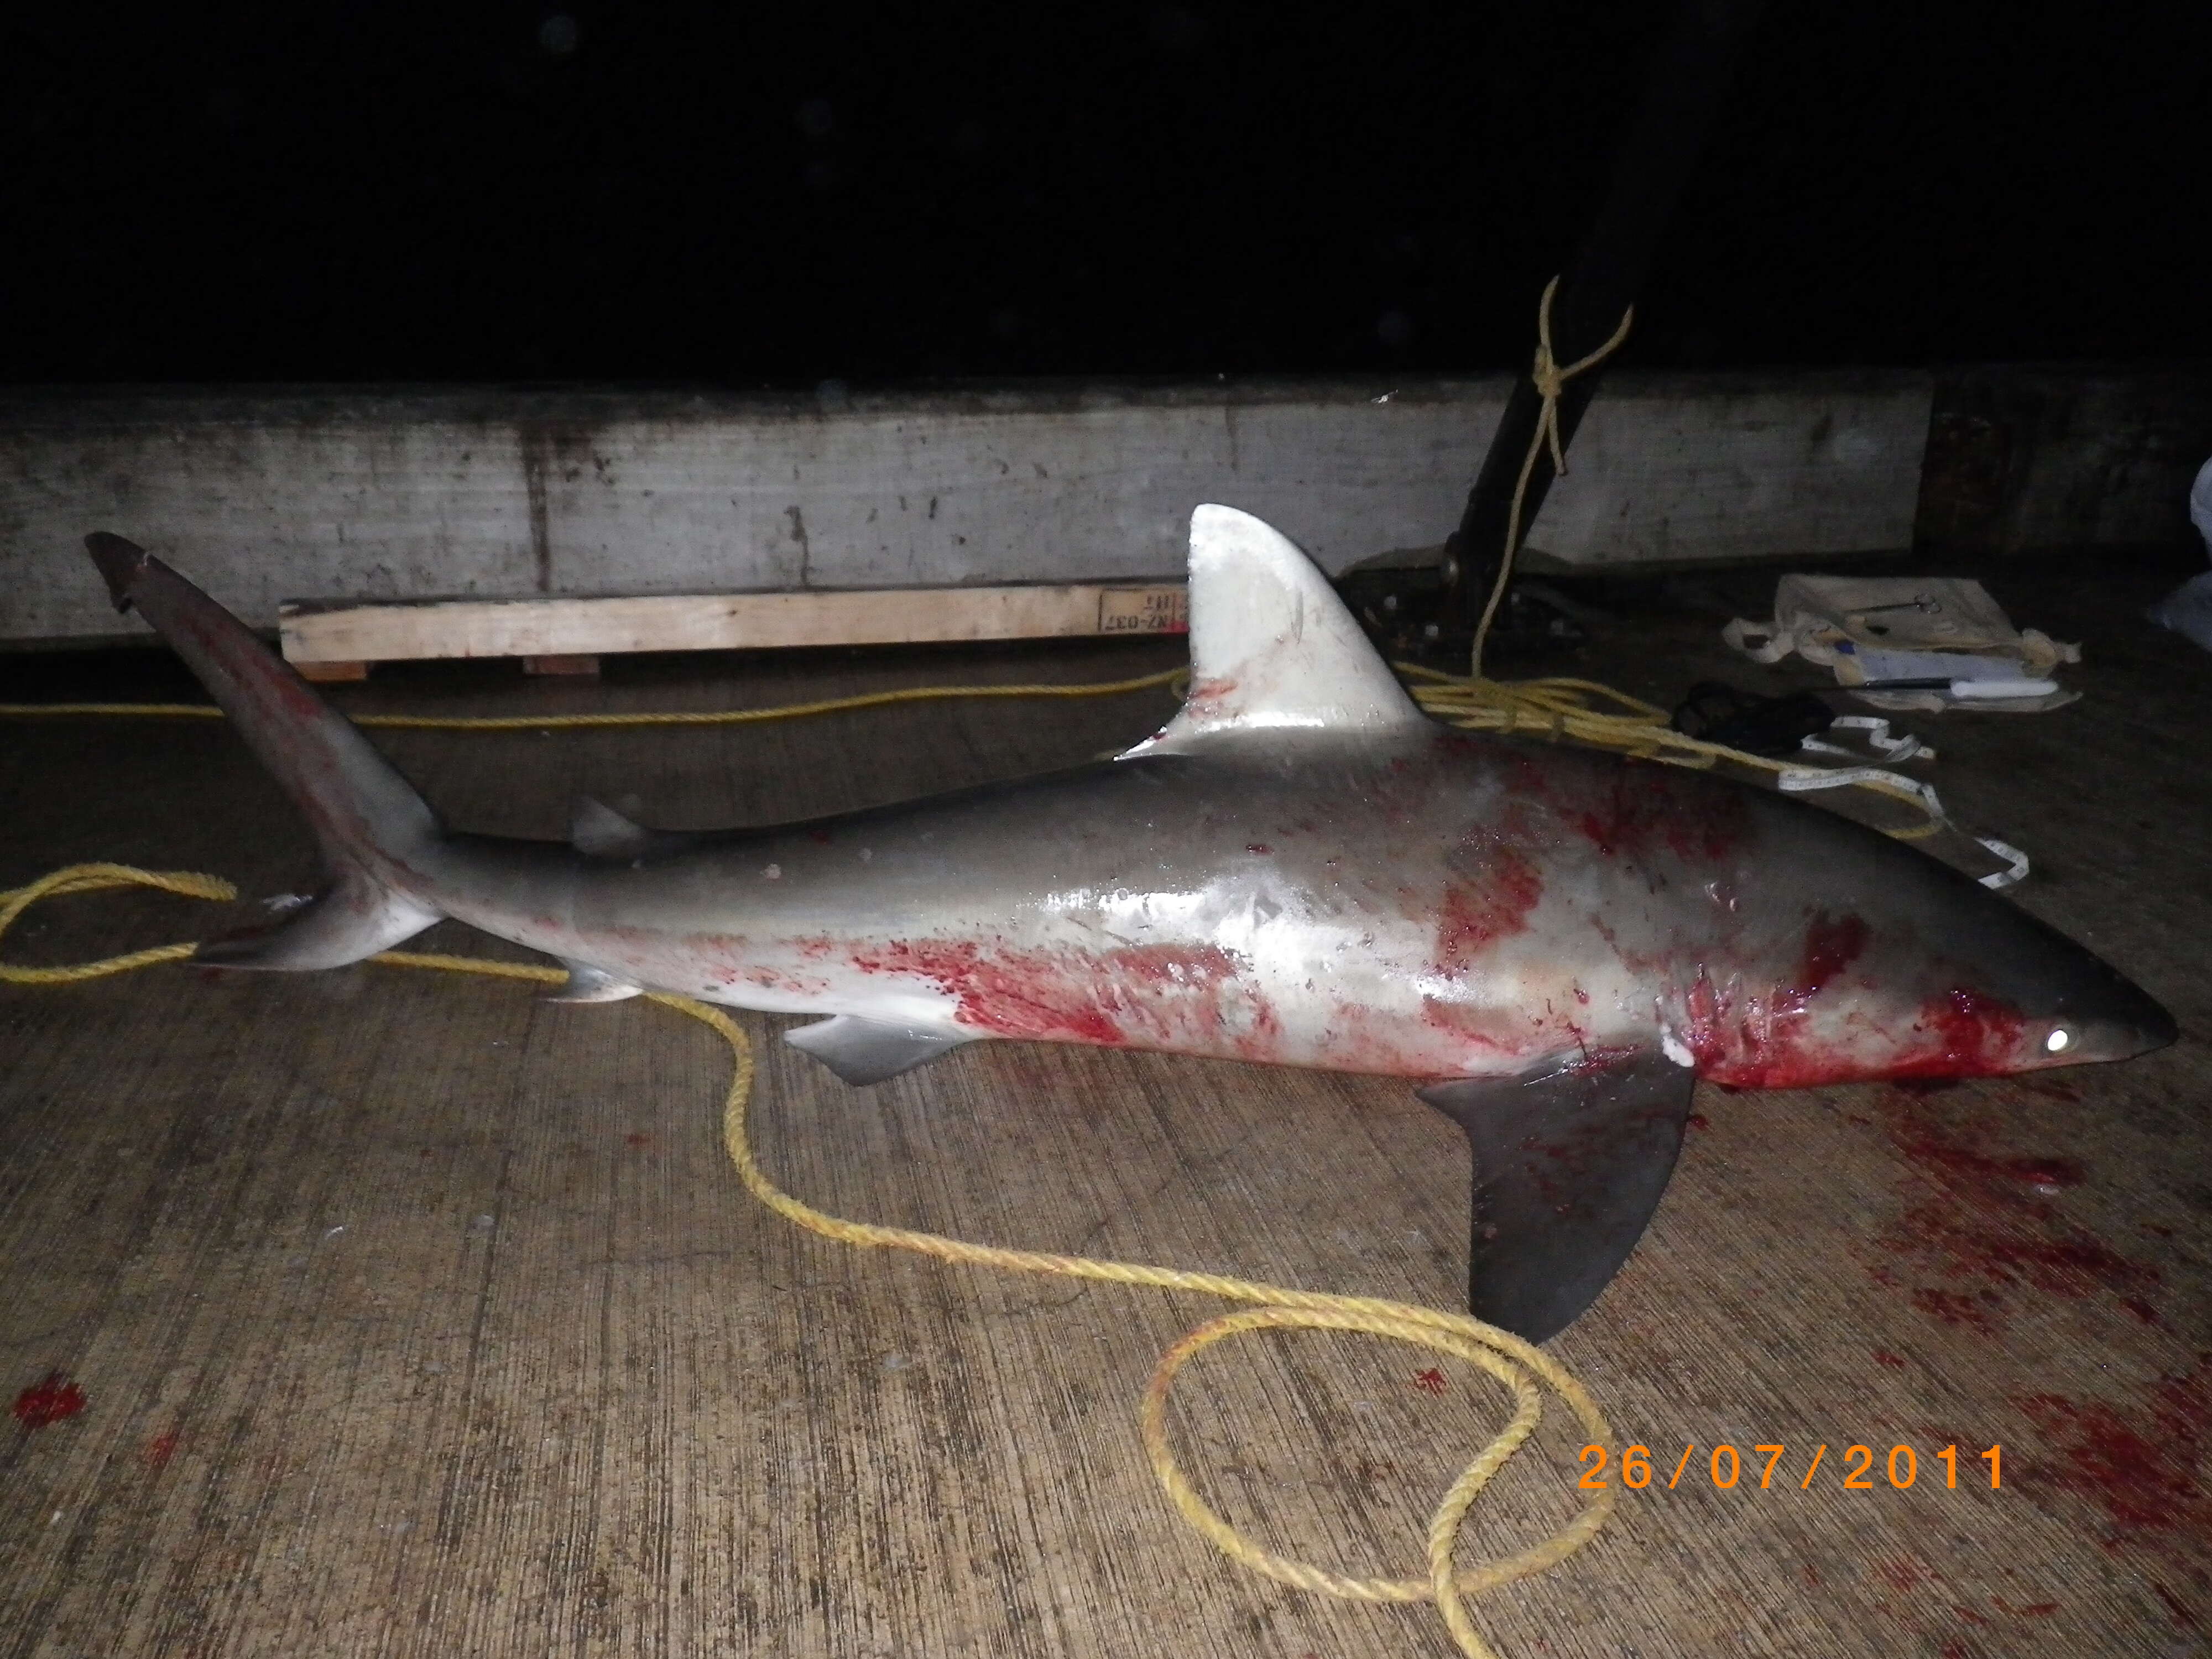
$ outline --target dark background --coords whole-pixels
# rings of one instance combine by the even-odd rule
[[[0,25],[8,382],[620,379],[745,386],[968,377],[1465,371],[1525,363],[1534,298],[1593,214],[1671,0],[1451,7],[1188,4],[856,7],[535,5],[41,10]],[[1625,362],[1705,366],[2212,357],[2207,264],[2212,10],[1772,0],[1656,264]]]

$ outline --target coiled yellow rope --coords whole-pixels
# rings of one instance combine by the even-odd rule
[[[725,1146],[744,1185],[761,1202],[798,1226],[853,1246],[908,1249],[948,1262],[1200,1292],[1258,1305],[1215,1320],[1188,1334],[1162,1358],[1145,1393],[1139,1423],[1144,1446],[1160,1484],[1182,1517],[1233,1560],[1284,1583],[1330,1596],[1382,1602],[1434,1601],[1455,1643],[1470,1659],[1492,1659],[1493,1653],[1465,1607],[1466,1598],[1549,1569],[1583,1547],[1606,1522],[1616,1498],[1611,1487],[1595,1492],[1577,1516],[1534,1547],[1455,1573],[1452,1558],[1462,1520],[1480,1492],[1539,1426],[1543,1389],[1564,1400],[1590,1440],[1613,1451],[1612,1428],[1581,1383],[1547,1355],[1515,1335],[1463,1315],[1372,1297],[1313,1292],[1157,1266],[1002,1249],[911,1230],[854,1222],[822,1212],[779,1188],[758,1164],[746,1128],[756,1062],[745,1033],[720,1009],[675,995],[647,992],[649,1000],[708,1026],[728,1044],[733,1067],[723,1104]],[[1515,1397],[1513,1417],[1454,1482],[1432,1516],[1426,1539],[1427,1575],[1401,1579],[1352,1577],[1272,1554],[1247,1540],[1206,1504],[1179,1468],[1168,1438],[1165,1403],[1176,1372],[1202,1348],[1237,1333],[1266,1328],[1362,1331],[1461,1357],[1497,1378]],[[235,888],[216,877],[101,863],[71,866],[0,896],[0,937],[35,902],[51,896],[138,885],[220,902],[235,898]],[[87,981],[190,957],[197,946],[185,942],[68,966],[32,967],[0,961],[0,981],[43,986]],[[391,951],[370,959],[380,963],[554,984],[567,977],[561,969],[442,954]]]
[[[1423,710],[1458,727],[1547,737],[1611,750],[1640,758],[1705,770],[1723,763],[1773,775],[1819,771],[1800,762],[1773,759],[1692,738],[1671,728],[1668,712],[1597,682],[1563,677],[1508,683],[1456,677],[1410,664],[1393,665],[1409,682],[1412,694]],[[1856,769],[1850,784],[1909,804],[1921,815],[1921,821],[1886,830],[1894,838],[1911,840],[1935,835],[1949,823],[1911,781],[1877,769]]]
[[[111,863],[85,863],[55,871],[21,888],[0,893],[0,936],[3,936],[29,906],[46,897],[135,885],[151,887],[183,896],[228,902],[238,897],[234,885],[218,878],[191,872],[155,872]],[[148,949],[85,963],[44,967],[16,965],[0,961],[0,982],[39,985],[69,983],[99,978],[192,956],[197,944],[188,942]]]

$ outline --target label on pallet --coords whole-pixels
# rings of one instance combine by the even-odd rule
[[[1122,589],[1110,588],[1100,590],[1097,631],[1102,634],[1132,632],[1180,634],[1188,632],[1188,595],[1186,588],[1179,586]]]

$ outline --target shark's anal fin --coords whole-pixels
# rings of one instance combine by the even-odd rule
[[[1424,729],[1428,723],[1366,637],[1318,566],[1290,539],[1257,518],[1225,506],[1197,507],[1191,520],[1188,567],[1192,686],[1183,708],[1158,735],[1127,753],[1172,752],[1246,732],[1376,734]]]
[[[637,823],[613,808],[589,796],[578,795],[572,803],[570,844],[590,857],[629,863],[647,860],[676,851],[698,838],[695,833],[653,830]]]
[[[227,969],[300,971],[334,968],[358,962],[404,941],[441,919],[439,913],[380,884],[359,871],[349,870],[310,902],[289,911],[279,921],[201,943],[191,957],[196,963]]]
[[[563,961],[568,977],[562,986],[541,994],[540,1000],[557,1004],[592,1004],[611,1002],[640,995],[641,988],[636,984],[617,977],[595,966],[575,961]]]
[[[1507,1078],[1455,1080],[1423,1088],[1419,1097],[1454,1119],[1468,1134],[1474,1158],[1469,1276],[1469,1311],[1531,1341],[1542,1341],[1565,1328],[1595,1300],[1629,1255],[1658,1205],[1679,1153],[1695,1085],[1695,1073],[1656,1052],[1640,1052],[1611,1064],[1550,1065]]]
[[[862,1085],[882,1082],[975,1039],[960,1033],[872,1021],[849,1015],[840,1015],[785,1032],[786,1042],[819,1060],[848,1085]]]

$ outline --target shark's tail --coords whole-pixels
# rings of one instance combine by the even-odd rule
[[[312,904],[291,913],[275,927],[202,945],[195,960],[226,967],[280,969],[325,969],[358,961],[397,944],[438,920],[424,871],[444,834],[429,806],[363,736],[231,614],[162,562],[120,537],[102,532],[88,537],[87,546],[119,611],[136,608],[199,677],[246,742],[307,819],[322,851],[329,882]]]

